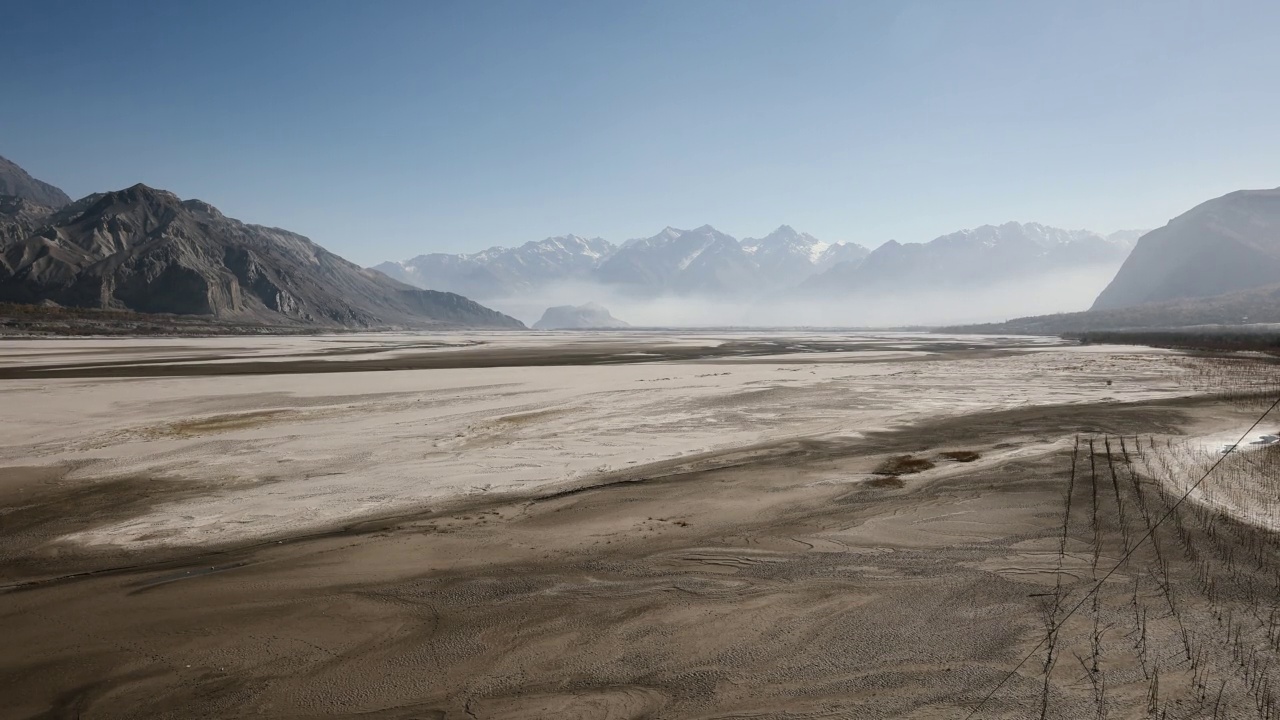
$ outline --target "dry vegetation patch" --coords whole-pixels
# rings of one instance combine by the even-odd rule
[[[514,413],[498,417],[493,422],[508,425],[525,425],[551,419],[566,414],[567,410],[560,408],[552,408],[548,409]]]
[[[292,414],[290,410],[269,410],[219,415],[191,419],[174,423],[164,429],[163,434],[184,436],[189,435],[198,435],[239,430],[266,424]]]
[[[981,458],[981,454],[975,451],[963,450],[947,451],[940,454],[940,457],[950,460],[963,463],[973,462]]]
[[[918,473],[936,467],[935,463],[930,460],[909,455],[901,455],[888,458],[881,463],[873,472],[878,475],[895,476]]]

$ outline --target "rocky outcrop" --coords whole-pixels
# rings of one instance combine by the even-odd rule
[[[559,306],[548,308],[539,321],[532,326],[536,330],[575,329],[614,329],[631,327],[628,323],[613,317],[607,309],[595,303],[588,303],[580,306]]]

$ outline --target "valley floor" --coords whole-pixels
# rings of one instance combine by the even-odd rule
[[[1250,392],[1222,396],[1239,363],[1142,348],[1066,345],[1050,339],[891,334],[682,335],[651,332],[8,341],[0,344],[0,642],[0,717],[721,718],[965,718],[992,691],[975,717],[1270,717],[1280,559],[1267,504],[1238,502],[1274,489],[1267,447],[1232,456],[1225,481],[1178,505],[1182,489],[1217,459],[1215,442],[1243,434],[1263,409]],[[877,474],[902,455],[922,462],[918,474]]]

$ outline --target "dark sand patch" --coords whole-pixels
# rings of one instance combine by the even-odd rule
[[[51,466],[47,467],[0,467],[0,570],[0,587],[45,578],[88,572],[137,561],[135,555],[113,547],[94,549],[58,542],[61,537],[140,515],[163,501],[196,495],[205,490],[190,483],[155,477],[124,477],[95,480],[67,479],[74,466]]]

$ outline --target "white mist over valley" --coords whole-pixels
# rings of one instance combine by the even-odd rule
[[[753,326],[878,327],[999,321],[1013,316],[1085,310],[1110,281],[1143,231],[1124,231],[1108,234],[1011,222],[955,232],[924,243],[887,242],[873,251],[854,243],[829,243],[785,225],[761,238],[736,239],[708,225],[687,231],[669,227],[652,237],[630,240],[617,245],[606,240],[567,235],[469,254],[431,253],[374,268],[420,288],[457,292],[532,325],[547,308],[596,302],[633,327]]]
[[[526,295],[484,298],[484,304],[532,326],[547,308],[594,302],[607,308],[611,314],[634,327],[900,327],[995,322],[1022,315],[1038,315],[1085,310],[1114,277],[1119,264],[1100,264],[1067,269],[1059,272],[1022,278],[1013,277],[993,285],[978,287],[891,289],[855,291],[827,299],[780,293],[756,298],[737,298],[697,294],[644,296],[602,283],[567,281],[546,286]]]

